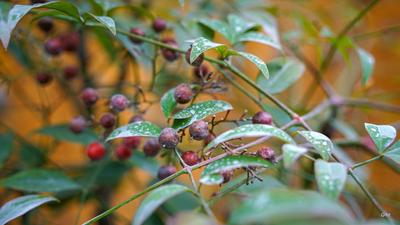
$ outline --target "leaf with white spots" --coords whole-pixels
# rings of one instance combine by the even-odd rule
[[[173,111],[177,104],[177,103],[174,97],[175,88],[168,90],[162,97],[160,101],[160,106],[161,104],[162,111],[165,117],[168,118],[170,117]]]
[[[168,185],[164,185],[152,191],[144,198],[136,212],[133,221],[132,225],[140,225],[144,223],[149,216],[159,207],[165,202],[170,199],[184,192],[188,192],[193,193],[188,187],[182,185],[174,184],[170,184]]]
[[[57,201],[58,200],[53,197],[49,196],[33,195],[25,195],[27,196],[22,196],[14,199],[4,204],[0,209],[0,224],[3,225],[14,219],[43,204],[53,201]]]
[[[176,129],[181,129],[188,126],[194,122],[206,118],[207,116],[214,115],[217,113],[233,109],[231,105],[228,103],[224,101],[216,100],[209,100],[211,101],[206,101],[194,104],[184,109],[177,113],[173,116],[174,120],[173,128]]]
[[[228,156],[209,164],[202,173],[200,178],[200,182],[207,185],[211,185],[220,184],[223,182],[223,178],[220,173],[231,170],[239,168],[253,166],[253,167],[257,166],[264,167],[272,167],[273,165],[268,161],[258,157],[243,155],[238,156],[232,155],[233,156]]]
[[[296,145],[290,144],[286,144],[282,146],[283,162],[284,166],[287,168],[289,168],[299,157],[307,152],[307,149]]]
[[[275,42],[272,38],[264,34],[256,32],[247,32],[249,33],[245,33],[239,36],[237,41],[240,42],[255,42],[267,45],[279,50],[281,50],[281,47],[279,42]]]
[[[344,187],[347,175],[347,169],[343,164],[335,162],[328,162],[321,160],[317,160],[315,163],[315,172],[317,184],[319,189],[321,193],[332,199],[337,199],[340,193]]]
[[[299,131],[299,132],[307,141],[311,143],[316,150],[317,150],[324,160],[328,160],[332,151],[333,147],[333,145],[330,139],[326,136],[320,133],[313,131]]]
[[[258,124],[247,124],[227,131],[223,133],[217,137],[206,146],[204,150],[206,151],[216,146],[221,143],[234,139],[248,137],[255,137],[270,136],[278,138],[285,142],[290,143],[295,143],[293,139],[284,131],[276,127],[270,125]]]
[[[222,51],[221,48],[226,49],[227,47],[223,44],[213,42],[203,37],[198,37],[200,38],[195,39],[192,44],[192,49],[190,55],[190,63],[191,63],[195,60],[203,53],[208,50],[215,48],[220,48],[220,51],[218,52]]]
[[[229,14],[227,19],[230,27],[235,33],[235,35],[237,35],[257,26],[257,24],[253,22],[248,21],[241,17],[235,14]]]
[[[362,78],[362,84],[365,85],[367,85],[366,84],[370,78],[373,72],[373,69],[375,61],[374,56],[369,53],[363,49],[361,48],[357,48],[357,53],[361,64]]]
[[[249,53],[243,52],[237,51],[239,52],[235,52],[236,54],[241,56],[247,59],[256,65],[257,67],[265,77],[267,79],[269,79],[269,72],[266,64],[258,57],[254,55]]]
[[[91,13],[85,13],[85,24],[88,20],[92,19],[96,20],[98,22],[103,26],[109,30],[113,35],[116,35],[116,26],[114,21],[111,17],[105,16],[97,16]],[[88,23],[87,23],[86,25],[93,25]]]
[[[209,28],[214,31],[219,33],[232,43],[234,42],[235,35],[233,31],[230,27],[226,22],[214,19],[209,19],[205,18],[199,20],[199,23]]]
[[[131,123],[127,125],[120,127],[116,129],[107,137],[106,141],[112,140],[113,139],[126,137],[137,136],[154,137],[158,137],[161,131],[161,128],[150,122],[146,121],[141,121],[139,122]]]
[[[395,140],[396,134],[396,129],[393,127],[389,125],[378,125],[367,123],[365,123],[365,128],[367,131],[369,135],[375,144],[379,152],[381,153]]]

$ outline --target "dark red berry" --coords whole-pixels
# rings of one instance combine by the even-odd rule
[[[206,138],[209,134],[208,126],[207,122],[201,120],[193,123],[189,128],[189,132],[191,137],[195,140],[202,140]]]
[[[129,123],[133,123],[137,122],[144,121],[144,119],[142,115],[134,115],[129,121]]]
[[[184,104],[190,102],[193,96],[193,92],[191,86],[187,84],[179,84],[175,89],[174,93],[174,97],[177,103]]]
[[[158,173],[157,175],[159,180],[162,180],[172,175],[177,172],[177,170],[174,166],[168,165],[170,166],[163,166],[159,168]]]
[[[186,151],[188,152],[184,152],[181,157],[182,157],[183,160],[187,165],[192,166],[199,163],[201,160],[200,158],[195,152],[191,151]]]
[[[192,49],[192,47],[191,47],[186,51],[185,56],[185,58],[187,62],[188,63],[193,66],[198,67],[201,65],[204,59],[204,55],[203,53],[198,56],[191,64],[190,61],[190,56]]]
[[[157,138],[153,138],[146,141],[143,147],[143,151],[146,156],[151,157],[156,156],[160,150],[161,148],[161,147]]]
[[[152,26],[155,32],[159,33],[163,31],[167,28],[167,22],[164,20],[160,18],[156,18],[153,22]]]
[[[234,174],[233,170],[224,170],[226,171],[222,171],[220,174],[222,175],[223,179],[223,183],[226,183],[230,181]]]
[[[79,72],[79,68],[78,67],[73,65],[68,65],[70,66],[66,66],[63,70],[63,75],[65,79],[69,80],[75,78]]]
[[[272,116],[268,113],[264,111],[259,111],[253,116],[252,120],[253,124],[262,124],[271,125],[273,121],[272,118]]]
[[[136,148],[140,145],[141,141],[141,137],[139,136],[130,136],[132,137],[128,137],[124,138],[124,145],[132,149],[132,148]]]
[[[87,122],[83,116],[77,116],[72,119],[69,124],[69,128],[73,133],[77,134],[82,132],[87,126]]]
[[[179,57],[179,52],[177,52],[173,50],[165,48],[162,48],[161,52],[163,56],[167,61],[171,62],[177,60]],[[177,43],[176,43],[175,39],[170,38],[166,38],[162,40],[162,42],[169,45],[173,47],[178,47]]]
[[[204,64],[200,65],[199,67],[195,67],[193,71],[194,75],[198,78],[202,78],[207,76],[210,72],[209,73],[209,68]]]
[[[46,52],[51,55],[55,56],[59,55],[62,51],[62,45],[60,39],[56,38],[52,38],[47,41],[44,46]]]
[[[100,119],[100,123],[103,127],[107,129],[112,128],[115,124],[116,120],[115,116],[111,113],[106,113],[102,115]]]
[[[60,37],[61,42],[62,46],[62,49],[66,51],[72,52],[77,50],[79,46],[80,42],[80,37],[78,33],[76,32],[72,32],[65,34]]]
[[[115,151],[115,154],[117,158],[121,160],[125,160],[129,158],[132,154],[132,150],[127,146],[123,144],[119,145],[118,145]]]
[[[105,150],[105,146],[98,142],[94,142],[90,144],[89,144],[87,148],[87,154],[90,159],[93,160],[93,161],[102,159],[105,155],[106,151]]]
[[[44,32],[50,32],[53,28],[53,20],[49,17],[45,17],[41,18],[38,22],[38,25],[40,29]]]
[[[140,36],[144,37],[145,35],[145,33],[142,29],[138,28],[131,28],[130,31],[130,33]],[[137,44],[141,44],[143,41],[139,39],[134,37],[130,37],[130,40],[135,43]]]
[[[81,98],[84,103],[88,106],[91,106],[95,104],[99,98],[98,94],[96,90],[92,88],[86,88],[82,91],[81,96]]]
[[[273,149],[269,147],[263,147],[257,151],[257,155],[262,158],[269,161],[274,162],[272,163],[276,162],[276,158],[275,153]]]
[[[178,145],[179,141],[179,136],[176,131],[172,128],[164,128],[161,132],[158,139],[160,144],[163,148],[169,149],[173,149]]]
[[[204,144],[207,145],[212,141],[215,139],[215,135],[210,133],[209,133],[205,139],[204,140]]]
[[[48,84],[49,83],[53,80],[53,76],[50,73],[46,72],[41,72],[37,74],[36,75],[36,79],[39,84],[44,85]]]
[[[112,96],[110,102],[110,108],[115,111],[117,112],[121,112],[125,110],[128,106],[129,105],[129,101],[124,95],[120,94],[116,94]]]
[[[45,3],[48,1],[46,0],[31,0],[31,4]]]

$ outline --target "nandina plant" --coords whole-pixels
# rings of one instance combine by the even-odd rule
[[[193,1],[112,1],[93,0],[89,1],[33,1],[28,6],[1,1],[0,32],[4,58],[21,66],[20,75],[13,76],[1,65],[0,113],[1,125],[0,142],[1,192],[0,225],[15,219],[23,224],[186,224],[275,224],[322,224],[395,224],[400,217],[398,210],[398,194],[376,190],[366,171],[371,163],[378,161],[380,167],[393,169],[396,175],[383,173],[392,185],[397,185],[400,165],[400,142],[396,140],[396,126],[380,124],[387,119],[373,123],[366,117],[370,112],[393,113],[399,119],[400,107],[389,102],[370,99],[366,90],[372,88],[375,58],[360,41],[374,36],[389,35],[395,29],[391,28],[353,35],[356,26],[365,26],[363,19],[382,1],[370,0],[359,3],[343,28],[333,28],[317,12],[297,13],[308,8],[295,1]],[[21,115],[22,109],[13,103],[18,99],[30,114],[39,114],[40,127],[28,130],[33,120],[17,125],[9,123],[10,114]],[[345,74],[345,83],[335,68],[360,68],[358,73]],[[346,2],[340,5],[341,9],[333,12],[335,18],[343,16],[347,8],[355,7]],[[132,211],[119,212],[134,202],[138,206]],[[71,165],[64,162],[72,155],[79,155]],[[123,197],[114,198],[123,187]],[[311,80],[311,85],[305,85],[304,79]],[[352,117],[352,110],[359,113]]]

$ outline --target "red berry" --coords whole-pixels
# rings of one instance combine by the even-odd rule
[[[36,79],[39,84],[44,85],[48,84],[49,83],[53,80],[53,76],[50,73],[46,72],[41,72],[37,74],[36,75]]]
[[[73,65],[68,65],[70,66],[66,66],[63,70],[63,75],[65,79],[69,80],[75,78],[79,72],[79,68],[78,67]]]
[[[72,32],[65,34],[60,37],[61,42],[62,46],[62,49],[66,51],[72,52],[77,50],[79,46],[80,42],[80,37],[78,33],[76,32]]]
[[[192,49],[192,47],[191,47],[186,51],[185,56],[185,58],[188,64],[193,65],[191,66],[199,67],[202,63],[204,59],[204,55],[203,53],[198,56],[191,64],[190,61],[190,56]]]
[[[115,124],[116,120],[115,116],[111,113],[106,113],[102,115],[100,119],[100,123],[103,127],[107,129],[112,128]]]
[[[118,145],[115,151],[115,153],[118,159],[123,160],[125,160],[129,158],[132,154],[132,150],[127,146],[123,144],[122,145]]]
[[[185,84],[179,84],[175,89],[174,93],[174,97],[177,103],[184,104],[190,102],[193,96],[193,92],[190,86],[191,85]]]
[[[202,78],[206,76],[210,73],[209,70],[209,68],[204,64],[200,65],[199,67],[195,67],[193,71],[194,75],[198,78]]]
[[[233,170],[224,170],[226,171],[222,171],[220,174],[222,175],[223,179],[223,183],[226,183],[230,181],[234,174]]]
[[[169,149],[173,149],[178,145],[179,141],[179,136],[176,131],[172,128],[164,128],[161,132],[158,139],[160,144],[163,148]]]
[[[45,43],[44,47],[46,52],[51,55],[55,56],[59,55],[62,51],[62,45],[60,39],[56,38],[52,38],[54,39],[50,39]]]
[[[143,147],[143,151],[146,156],[151,157],[156,156],[160,150],[161,148],[161,147],[157,138],[153,138],[146,141]]]
[[[82,101],[87,105],[85,106],[91,106],[95,104],[99,98],[98,94],[96,90],[92,88],[86,88],[82,91],[81,96]]]
[[[144,37],[145,35],[144,31],[142,29],[138,28],[131,28],[130,31],[130,33],[140,36]],[[133,42],[137,44],[141,44],[143,41],[139,39],[134,37],[130,37],[130,40]]]
[[[120,112],[124,110],[128,107],[129,103],[129,101],[124,95],[118,94],[116,94],[112,96],[110,102],[110,108],[115,111],[118,112]]]
[[[53,20],[49,17],[45,17],[41,18],[38,22],[38,25],[40,29],[44,32],[50,32],[53,28]]]
[[[269,147],[263,147],[257,151],[257,155],[262,158],[266,160],[270,161],[274,163],[276,162],[276,158],[275,153],[273,149]]]
[[[158,172],[157,176],[158,175],[159,180],[162,180],[172,175],[177,172],[177,170],[174,166],[168,165],[170,166],[163,166],[159,168]]]
[[[212,141],[215,139],[215,135],[210,133],[209,133],[205,139],[204,140],[204,144],[207,145]]]
[[[155,32],[159,33],[163,31],[167,28],[167,22],[164,20],[160,18],[156,18],[153,22],[152,26]]]
[[[129,121],[129,123],[133,123],[137,122],[144,121],[144,119],[142,115],[134,115]]]
[[[98,160],[102,159],[105,155],[106,151],[105,150],[105,146],[98,142],[94,142],[90,144],[89,144],[87,148],[87,153],[88,157],[92,160]]]
[[[165,48],[162,48],[162,54],[165,59],[170,62],[177,60],[179,57],[179,52],[177,52],[173,50]],[[170,38],[166,38],[162,40],[162,42],[169,45],[173,47],[178,47],[176,42],[175,39]]]
[[[200,158],[195,152],[191,151],[186,151],[188,152],[184,152],[181,157],[182,157],[183,160],[187,165],[192,166],[199,163],[201,160]]]
[[[272,116],[268,113],[264,111],[259,111],[253,116],[252,120],[253,124],[262,124],[271,125],[273,121],[272,118]]]
[[[128,137],[124,138],[124,145],[132,149],[132,148],[136,148],[140,145],[141,139],[141,137],[139,136],[130,136],[132,137]]]
[[[80,133],[87,127],[87,123],[84,117],[82,116],[77,116],[70,121],[69,126],[70,130],[74,133],[76,134]]]
[[[189,132],[191,137],[195,140],[202,140],[206,138],[209,134],[208,126],[207,122],[201,120],[193,123],[189,128]]]

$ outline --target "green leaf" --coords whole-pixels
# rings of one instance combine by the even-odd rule
[[[256,166],[267,167],[272,167],[272,164],[268,161],[258,157],[243,155],[238,156],[232,155],[233,156],[228,156],[209,164],[203,171],[200,178],[200,182],[204,184],[209,185],[219,184],[223,182],[223,177],[219,174],[224,171],[235,169],[243,167]]]
[[[308,225],[325,224],[345,225],[355,224],[350,213],[348,213],[345,207],[335,202],[328,199],[316,192],[306,191],[282,190],[275,189],[270,191],[261,191],[254,193],[239,204],[230,214],[228,222],[229,225],[256,224]],[[329,221],[331,223],[325,223]]]
[[[170,185],[165,185],[158,188],[149,193],[148,196],[144,198],[136,212],[132,225],[139,225],[143,224],[148,217],[161,205],[166,201],[181,193],[186,192],[191,192],[191,190],[185,186],[176,184],[168,184]]]
[[[357,53],[360,60],[362,73],[362,84],[365,85],[370,78],[372,74],[374,67],[375,60],[373,56],[362,48],[357,48]]]
[[[249,30],[250,29],[257,26],[257,24],[253,22],[249,21],[245,21],[245,19],[235,14],[229,14],[228,17],[227,17],[230,28],[235,32],[235,36]]]
[[[400,164],[400,141],[398,141],[390,147],[386,152],[385,154],[384,152],[385,157],[387,157],[389,158],[398,164]]]
[[[223,101],[217,100],[209,100],[211,101],[206,101],[194,104],[184,109],[177,113],[173,116],[174,120],[173,128],[176,129],[181,129],[186,127],[196,121],[201,120],[207,117],[207,116],[214,115],[214,114],[232,109],[232,106],[228,103]]]
[[[45,203],[58,200],[53,197],[49,196],[31,195],[27,195],[25,196],[19,197],[12,200],[4,204],[0,209],[0,224],[3,225],[16,218],[41,205]]]
[[[127,125],[120,127],[116,129],[107,137],[106,141],[112,140],[113,139],[126,137],[137,136],[154,137],[158,137],[161,132],[161,128],[150,122],[146,121],[141,121],[139,122],[131,123]]]
[[[281,50],[281,48],[280,43],[275,42],[273,39],[266,35],[261,33],[255,32],[250,32],[242,34],[238,38],[238,42],[255,42],[267,45],[279,50]]]
[[[69,126],[65,124],[61,124],[57,125],[52,125],[44,127],[34,132],[43,135],[51,136],[57,140],[71,142],[77,143],[81,144],[86,145],[98,139],[97,135],[92,129],[88,128],[86,129],[82,132],[78,134],[76,134],[70,131]]]
[[[53,9],[59,11],[76,19],[80,21],[80,17],[78,9],[71,3],[67,2],[62,2],[54,1],[48,3],[29,5],[14,5],[8,13],[7,22],[3,21],[2,20],[0,38],[4,47],[7,48],[10,38],[12,32],[17,24],[30,10],[38,8],[44,8]]]
[[[106,28],[114,35],[116,35],[116,26],[114,21],[111,17],[103,16],[98,16],[94,15],[91,13],[86,13],[85,16],[86,16],[86,20],[85,22],[90,19],[94,19],[95,20],[101,24]],[[89,25],[91,24],[86,24]]]
[[[254,179],[254,182],[246,183],[238,187],[234,190],[232,192],[238,193],[253,194],[261,190],[283,189],[284,189],[288,188],[282,183],[274,177],[270,175],[259,175],[259,176],[262,180],[258,180]],[[227,183],[221,188],[221,192],[224,192],[236,186],[240,183],[242,183],[248,180],[248,175],[245,173],[242,174],[236,177]]]
[[[324,160],[328,160],[333,149],[333,145],[330,139],[324,135],[320,133],[313,131],[299,131],[299,132],[307,141],[311,143],[316,150],[317,150]]]
[[[132,166],[140,168],[148,172],[154,177],[156,178],[159,167],[160,167],[157,160],[156,160],[152,157],[146,157],[143,152],[138,151],[134,151],[132,156],[129,160]]]
[[[296,145],[290,144],[286,144],[282,146],[283,162],[285,167],[288,168],[296,161],[299,157],[307,152],[307,149]]]
[[[203,37],[198,37],[200,38],[195,39],[192,44],[192,48],[190,56],[190,61],[191,63],[195,60],[203,53],[208,50],[215,48],[221,48],[221,47],[225,49],[227,47],[223,44],[221,44],[210,41],[207,39]]]
[[[368,123],[364,123],[365,127],[369,135],[375,144],[379,152],[382,153],[394,140],[396,136],[396,129],[393,127],[389,125],[377,125]]]
[[[175,88],[173,88],[166,92],[162,97],[160,101],[161,106],[163,113],[166,118],[170,118],[171,115],[177,104],[175,99],[174,96]]]
[[[347,175],[347,169],[343,164],[335,162],[328,162],[321,160],[317,160],[315,163],[315,171],[316,179],[320,192],[332,199],[335,200],[337,199],[344,187]]]
[[[209,19],[203,18],[205,19],[200,19],[199,22],[200,23],[205,26],[208,27],[214,31],[219,33],[232,43],[234,43],[235,35],[233,31],[230,26],[226,22],[214,19]]]
[[[276,127],[270,125],[258,124],[246,124],[227,131],[223,133],[217,137],[204,148],[204,152],[216,146],[221,143],[234,139],[246,137],[252,137],[271,136],[276,137],[287,143],[295,143],[293,139],[284,131]]]
[[[62,173],[57,171],[48,170],[42,169],[33,169],[31,170],[25,170],[6,178],[2,180],[0,184],[5,187],[24,191],[31,192],[58,192],[72,190],[76,190],[80,188],[80,186]]]
[[[266,79],[269,79],[269,72],[266,64],[258,57],[254,55],[249,53],[237,51],[236,54],[241,56],[247,59],[256,65],[258,69],[259,69]]]
[[[268,71],[269,69],[270,79],[267,80],[262,74],[258,75],[257,80],[257,84],[264,89],[266,89],[269,93],[274,94],[280,93],[285,90],[297,81],[303,74],[305,69],[304,64],[296,59],[292,58],[277,58],[267,63]]]
[[[7,133],[5,134],[0,134],[0,141],[1,145],[0,156],[0,168],[2,167],[4,163],[9,157],[13,148],[13,139],[14,137],[12,133]]]

